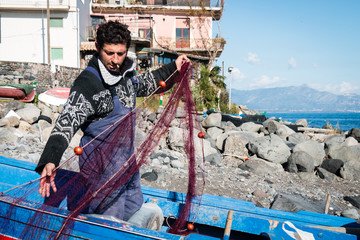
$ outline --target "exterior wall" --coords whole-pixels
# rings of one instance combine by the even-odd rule
[[[47,22],[46,9],[38,10],[25,10],[20,8],[11,10],[3,9],[0,10],[1,22],[0,60],[7,61],[15,61],[41,63],[48,63],[47,54]],[[70,9],[66,11],[62,10],[56,10],[50,11],[50,17],[63,18],[63,28],[50,28],[50,41],[51,47],[56,47],[63,48],[63,60],[53,60],[52,64],[72,67],[80,67],[80,39],[85,37],[83,28],[89,24],[90,20],[89,15],[82,14],[80,20],[80,12],[77,8],[78,5],[80,10],[85,10],[90,11],[90,1],[86,0],[68,0]],[[82,24],[79,26],[80,21]]]

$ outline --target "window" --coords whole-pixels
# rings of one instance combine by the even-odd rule
[[[51,48],[51,60],[63,60],[63,48]]]
[[[139,37],[142,38],[150,39],[151,35],[151,30],[149,29],[139,29]]]
[[[190,20],[187,18],[180,18],[176,19],[176,47],[179,48],[189,48],[190,46]]]
[[[61,18],[50,18],[50,27],[57,28],[62,28],[63,26],[63,19]]]

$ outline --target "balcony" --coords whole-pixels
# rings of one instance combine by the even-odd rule
[[[189,10],[193,14],[197,11],[203,14],[205,9],[206,12],[213,17],[213,20],[219,20],[222,15],[222,11],[224,4],[224,0],[158,0],[92,0],[92,9],[94,13],[97,12],[107,13],[116,12],[126,11],[127,13],[131,12],[135,12],[141,10],[144,14],[159,13],[164,12],[175,14],[184,13],[185,10],[189,14]]]
[[[47,9],[47,0],[0,0],[0,9],[9,10],[43,10]],[[49,0],[49,6],[50,10],[67,11],[70,9],[70,0]]]
[[[220,7],[222,1],[220,0],[203,0],[205,1],[199,0],[94,0],[91,2],[98,4],[107,4],[124,5],[122,6],[131,5],[137,5],[158,6],[183,6],[202,7],[200,6],[209,7]]]

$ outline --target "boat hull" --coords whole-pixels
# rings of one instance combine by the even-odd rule
[[[204,194],[201,199],[197,198],[193,203],[196,210],[188,219],[196,219],[194,224],[197,234],[192,233],[186,236],[186,239],[214,239],[223,238],[224,229],[229,211],[233,210],[233,218],[230,239],[293,239],[284,229],[295,231],[286,224],[291,223],[302,231],[309,233],[316,239],[329,239],[348,240],[357,239],[356,235],[349,234],[327,230],[330,228],[346,228],[358,226],[355,220],[347,218],[307,212],[292,213],[256,207],[250,202]],[[76,219],[70,239],[85,238],[96,239],[183,239],[182,236],[167,233],[168,227],[165,223],[160,231],[156,231],[96,218],[88,218]],[[40,177],[33,171],[35,164],[21,161],[0,156],[0,192]],[[146,187],[142,187],[145,202],[154,202],[161,208],[165,217],[177,216],[185,202],[186,196],[185,194]],[[19,238],[22,231],[26,225],[26,216],[33,215],[42,203],[30,202],[25,202],[15,206],[17,210],[10,216],[10,223],[15,231],[7,232],[0,230],[0,234]],[[0,196],[0,225],[6,221],[8,217],[4,216],[5,210],[11,206],[11,201],[14,197],[5,193]],[[68,211],[52,207],[48,214],[61,224]],[[54,230],[50,229],[44,229],[42,235],[47,236]],[[197,209],[199,201],[201,201],[200,209]],[[327,231],[318,227],[326,227]]]

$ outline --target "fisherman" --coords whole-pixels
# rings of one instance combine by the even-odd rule
[[[39,186],[39,193],[44,197],[49,197],[51,190],[56,193],[55,176],[54,170],[59,164],[62,156],[75,133],[81,128],[84,133],[79,146],[83,146],[91,141],[107,126],[122,118],[136,106],[136,97],[150,96],[158,87],[160,81],[165,81],[173,73],[180,70],[182,64],[190,61],[185,55],[181,55],[174,61],[154,71],[141,74],[136,73],[135,68],[136,63],[128,55],[131,39],[130,32],[127,26],[117,21],[107,21],[98,27],[96,38],[96,51],[85,70],[81,72],[72,85],[69,97],[61,113],[56,122],[35,170],[42,175]],[[116,196],[106,203],[101,205],[94,203],[89,206],[88,213],[109,215],[126,221],[140,208],[143,202],[139,172],[136,172],[120,191],[115,191]],[[118,156],[112,160],[122,165],[126,160],[124,156]],[[82,156],[80,156],[80,169],[81,167]],[[131,151],[126,156],[132,155]]]

